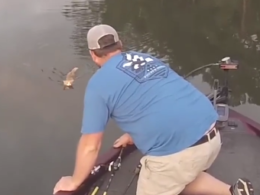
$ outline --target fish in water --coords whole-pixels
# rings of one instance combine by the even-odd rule
[[[80,75],[76,74],[79,68],[77,67],[75,67],[72,69],[66,74],[60,71],[55,68],[52,69],[52,74],[58,76],[59,78],[58,80],[54,79],[53,78],[49,76],[48,79],[51,81],[57,82],[62,85],[64,90],[69,89],[74,89],[73,85],[75,81],[82,77],[86,74],[86,72]],[[46,72],[42,69],[41,70],[42,72]]]
[[[64,90],[69,89],[73,89],[73,84],[76,78],[76,73],[78,69],[78,67],[74,67],[71,71],[67,73],[66,78],[67,79],[63,80],[63,86],[64,86],[63,88]]]

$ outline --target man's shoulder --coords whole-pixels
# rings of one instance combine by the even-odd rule
[[[100,88],[100,84],[101,86],[102,84],[104,80],[104,79],[101,69],[98,69],[91,77],[88,82],[87,87],[89,89],[96,89],[96,90]]]
[[[120,86],[118,83],[120,82],[120,78],[119,78],[115,69],[113,68],[105,68],[101,67],[103,68],[98,69],[95,73],[89,80],[87,86],[87,90],[93,90],[98,94],[104,98],[106,99],[115,91],[119,90]]]

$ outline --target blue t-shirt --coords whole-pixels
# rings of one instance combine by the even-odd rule
[[[217,114],[208,98],[187,81],[171,70],[169,66],[158,59],[147,54],[135,52],[126,52],[114,56],[101,67],[92,77],[89,81],[85,94],[82,133],[87,134],[95,133],[104,131],[106,125],[110,117],[114,119],[121,129],[125,132],[131,135],[137,148],[144,154],[156,156],[160,156],[172,154],[180,151],[190,146],[200,139],[210,127],[218,118]]]

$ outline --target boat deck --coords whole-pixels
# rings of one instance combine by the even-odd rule
[[[229,183],[233,183],[238,177],[245,177],[251,180],[254,186],[255,194],[260,194],[260,139],[256,136],[247,131],[241,122],[237,121],[236,120],[237,128],[226,127],[220,131],[221,133],[223,145],[220,154],[215,162],[208,172],[225,182]],[[107,195],[122,195],[125,189],[129,183],[133,175],[133,171],[141,158],[141,154],[137,151],[127,157],[123,162],[120,170],[116,173],[109,189]],[[136,178],[126,194],[131,195],[135,194],[136,186]],[[98,194],[102,194],[108,181],[105,181],[103,186]]]

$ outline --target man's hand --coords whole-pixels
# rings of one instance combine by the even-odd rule
[[[55,194],[60,191],[75,191],[78,187],[78,185],[73,182],[75,181],[73,181],[71,176],[65,176],[67,177],[62,177],[57,183],[54,188],[53,193],[54,194]]]
[[[126,134],[123,135],[114,142],[114,147],[117,148],[122,147],[126,147],[128,145],[132,145],[133,143],[133,141],[130,135],[126,133]]]
[[[63,177],[59,180],[54,188],[53,193],[54,194],[58,192],[59,191],[72,191],[76,190],[78,186],[80,186],[89,175],[96,161],[101,145],[102,138],[103,136],[103,132],[99,132],[99,133],[86,134],[82,135],[79,141],[78,147],[77,150],[76,161],[73,176],[69,176]]]

